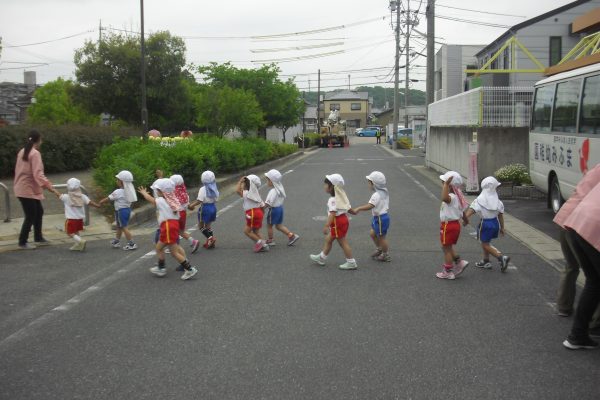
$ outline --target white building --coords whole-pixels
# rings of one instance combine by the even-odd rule
[[[485,45],[443,45],[436,54],[435,59],[435,101],[443,99],[460,93],[468,90],[465,69],[477,66],[477,59],[475,55],[484,48]]]

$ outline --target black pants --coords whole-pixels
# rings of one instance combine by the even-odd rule
[[[378,136],[376,138],[376,144],[381,144],[381,138],[382,137]]]
[[[25,216],[19,238],[19,245],[24,245],[27,243],[32,225],[34,229],[34,241],[40,241],[43,239],[42,230],[42,220],[44,212],[41,201],[36,199],[24,198],[19,197]]]
[[[578,262],[586,277],[586,281],[578,303],[574,318],[571,335],[577,339],[587,337],[589,324],[595,311],[600,303],[600,252],[573,230],[568,229],[566,235],[567,240]]]

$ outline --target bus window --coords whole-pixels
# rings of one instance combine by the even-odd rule
[[[552,131],[574,133],[576,132],[576,126],[577,112],[579,101],[579,94],[581,86],[581,79],[573,80],[557,84],[556,94],[552,122]]]
[[[550,132],[550,120],[554,90],[555,86],[553,85],[538,87],[535,92],[535,97],[533,109],[532,124],[533,130],[540,132]]]
[[[583,91],[580,125],[580,133],[596,134],[600,134],[600,75],[586,78]]]

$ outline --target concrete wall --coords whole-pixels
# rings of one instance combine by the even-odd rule
[[[469,156],[468,149],[468,143],[472,141],[472,132],[477,130],[479,147],[478,162],[478,171],[479,179],[492,175],[499,168],[507,164],[518,163],[528,165],[528,128],[482,128],[460,127],[431,127],[427,139],[426,165],[438,171],[454,170],[467,177]]]

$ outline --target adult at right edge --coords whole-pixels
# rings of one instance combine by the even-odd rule
[[[29,236],[32,226],[34,230],[34,240],[37,245],[44,245],[49,243],[42,235],[42,220],[44,211],[41,202],[44,198],[43,191],[45,189],[56,194],[57,192],[53,187],[51,182],[47,179],[44,173],[44,167],[39,149],[42,143],[42,139],[40,133],[34,130],[29,133],[25,147],[18,152],[15,168],[14,191],[22,206],[24,214],[24,220],[20,232],[18,245],[22,249],[36,249],[35,245],[28,243]]]

